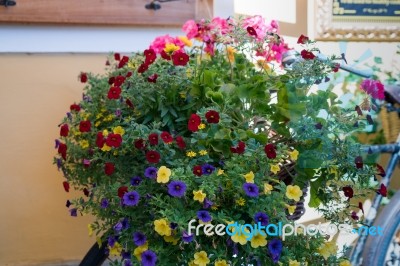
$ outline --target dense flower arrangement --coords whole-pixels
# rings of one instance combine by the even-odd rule
[[[190,21],[184,24],[185,37],[162,36],[155,39],[148,49],[129,57],[114,53],[107,62],[108,68],[106,75],[80,74],[80,81],[86,84],[82,102],[72,104],[60,127],[60,137],[56,142],[57,155],[54,161],[64,174],[64,188],[68,192],[71,186],[83,193],[82,197],[66,202],[71,215],[94,214],[95,222],[89,225],[90,234],[95,231],[100,240],[108,243],[107,253],[117,256],[115,264],[132,265],[271,265],[275,263],[288,265],[348,265],[348,261],[338,254],[335,242],[325,242],[325,236],[318,234],[314,236],[299,234],[287,237],[284,241],[278,236],[255,234],[250,240],[244,235],[206,236],[201,230],[199,235],[188,231],[188,223],[195,218],[197,224],[227,225],[234,222],[245,224],[288,224],[307,186],[311,187],[311,206],[326,206],[326,214],[336,222],[351,219],[350,210],[359,210],[348,202],[359,192],[370,188],[369,178],[380,171],[377,167],[364,164],[357,144],[350,133],[368,123],[368,119],[353,110],[342,110],[335,94],[328,90],[310,91],[312,85],[327,80],[329,73],[338,69],[336,56],[324,61],[316,59],[317,50],[307,36],[301,36],[298,41],[304,48],[291,69],[281,67],[282,55],[290,48],[279,35],[277,22],[266,23],[259,15],[249,18]]]

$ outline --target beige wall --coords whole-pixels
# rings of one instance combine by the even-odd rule
[[[80,99],[83,85],[76,79],[81,70],[97,72],[103,72],[106,55],[78,55],[74,54],[44,55],[0,55],[0,214],[0,265],[42,265],[47,262],[80,260],[96,239],[88,237],[86,225],[90,222],[90,217],[70,217],[65,204],[66,200],[73,195],[65,192],[62,185],[63,177],[52,164],[52,157],[55,153],[54,140],[59,134],[58,123],[68,110],[71,103]]]

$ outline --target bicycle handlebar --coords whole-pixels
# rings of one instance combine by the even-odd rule
[[[363,152],[370,154],[375,153],[395,153],[400,151],[400,143],[394,143],[390,144],[372,145],[366,145],[362,147]]]

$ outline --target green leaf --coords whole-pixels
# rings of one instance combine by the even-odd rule
[[[374,62],[377,64],[382,64],[382,58],[380,57],[374,57]]]
[[[231,131],[229,129],[225,128],[219,130],[215,133],[214,138],[217,140],[227,139],[231,139],[230,135]]]
[[[310,187],[310,200],[308,206],[312,208],[317,208],[321,204],[321,200],[318,196],[318,189],[320,185],[320,182],[316,181],[317,182],[311,182]]]

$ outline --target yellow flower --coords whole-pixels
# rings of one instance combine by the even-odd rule
[[[103,243],[101,237],[96,237],[96,243],[98,244],[99,248],[101,247]]]
[[[299,262],[296,260],[289,260],[289,266],[300,266],[300,262]]]
[[[171,229],[169,224],[166,219],[159,219],[154,221],[154,229],[159,235],[164,236],[170,236],[171,234]]]
[[[254,173],[251,171],[243,176],[245,177],[247,183],[254,183]]]
[[[112,246],[114,247],[109,246],[109,254],[113,256],[119,256],[121,255],[122,247],[118,242],[114,242],[116,243]]]
[[[78,130],[73,129],[71,130],[74,136],[78,136],[81,135],[81,132]]]
[[[260,68],[268,72],[271,70],[271,69],[267,61],[265,60],[260,59],[262,60],[257,60],[257,61],[256,65]]]
[[[335,255],[338,249],[335,242],[333,241],[328,241],[330,242],[325,242],[318,250],[319,253],[326,259],[328,259],[329,256],[334,255]]]
[[[239,233],[241,234],[237,233],[232,236],[231,237],[232,241],[236,243],[241,243],[239,244],[244,245],[246,244],[248,240],[247,241],[247,236],[241,232]],[[245,231],[249,233],[248,229],[245,229]],[[235,231],[236,230],[232,231],[235,232]]]
[[[133,252],[136,258],[140,261],[141,261],[141,256],[144,251],[148,250],[148,242],[145,243],[145,244],[134,249],[134,252]]]
[[[85,149],[89,147],[89,142],[86,140],[82,140],[78,142],[80,143],[78,144],[82,147],[81,148]]]
[[[272,166],[271,164],[270,171],[275,174],[276,174],[281,170],[279,165],[277,164],[273,164]]]
[[[224,174],[224,170],[220,169],[218,169],[217,174],[217,176]]]
[[[104,129],[102,133],[104,137],[108,136],[109,132],[107,129]]]
[[[199,201],[200,203],[204,203],[203,202],[206,196],[206,193],[203,193],[202,190],[197,190],[199,191],[193,191],[193,195],[194,195],[193,199]]]
[[[88,230],[88,234],[90,238],[93,234],[93,228],[92,224],[88,224],[87,226]]]
[[[214,266],[229,266],[229,264],[225,261],[227,260],[216,260],[214,264]]]
[[[169,236],[164,236],[165,243],[166,242],[174,244],[172,245],[177,245],[179,239],[175,238],[171,235]]]
[[[186,154],[187,157],[195,157],[197,155],[196,152],[192,151],[188,151]]]
[[[107,150],[107,152],[111,150],[111,146],[110,148],[107,144],[104,144],[102,148],[101,149],[101,150],[106,152]]]
[[[230,63],[234,62],[234,55],[236,52],[236,51],[233,47],[229,46],[225,49],[227,50],[227,54],[228,60]]]
[[[161,166],[158,171],[157,174],[157,182],[160,183],[167,183],[169,182],[169,178],[171,174],[171,170],[168,168],[164,166]]]
[[[241,197],[235,201],[237,205],[242,206],[244,206],[246,201],[245,200],[245,199]]]
[[[215,204],[211,206],[211,210],[215,210],[213,211],[218,210],[218,205]]]
[[[104,120],[104,121],[108,122],[113,120],[114,116],[111,114],[110,114],[102,120]]]
[[[345,261],[340,262],[339,266],[351,266],[351,263],[347,260],[343,260]]]
[[[101,121],[97,121],[96,123],[95,121],[95,127],[98,127],[101,123]]]
[[[267,243],[266,236],[262,236],[261,234],[257,234],[253,236],[251,240],[251,246],[254,248],[263,247],[267,245]]]
[[[207,151],[205,150],[201,150],[200,149],[199,154],[203,156],[207,155]]]
[[[286,197],[293,200],[298,201],[300,200],[300,198],[303,194],[299,186],[295,185],[296,186],[288,185],[286,191]]]
[[[199,130],[203,129],[207,126],[203,123],[201,123],[198,127]]]
[[[180,47],[175,45],[176,44],[171,43],[167,43],[165,46],[164,50],[167,54],[171,54],[176,51],[180,49]]]
[[[189,262],[188,265],[189,266],[197,266],[197,264],[193,261],[195,260],[193,260]]]
[[[113,128],[113,132],[114,134],[118,134],[122,136],[123,134],[124,136],[125,130],[120,126],[116,126],[118,127]]]
[[[290,159],[293,161],[296,161],[298,157],[299,153],[297,150],[293,150],[292,152],[289,152]]]
[[[102,113],[98,113],[96,116],[97,121],[99,119],[104,115]]]
[[[296,209],[296,205],[289,205],[285,204],[286,208],[287,208],[290,215],[292,215],[294,213]]]
[[[190,40],[185,36],[179,36],[178,39],[182,41],[186,46],[191,47],[192,45],[192,41]]]
[[[186,92],[180,92],[179,95],[182,99],[186,99]]]
[[[196,252],[194,255],[194,263],[199,266],[203,266],[207,265],[210,261],[208,257],[206,252],[204,251],[199,251],[201,252]]]
[[[268,183],[264,183],[264,193],[267,194],[271,194],[272,189],[273,191],[273,186]]]

